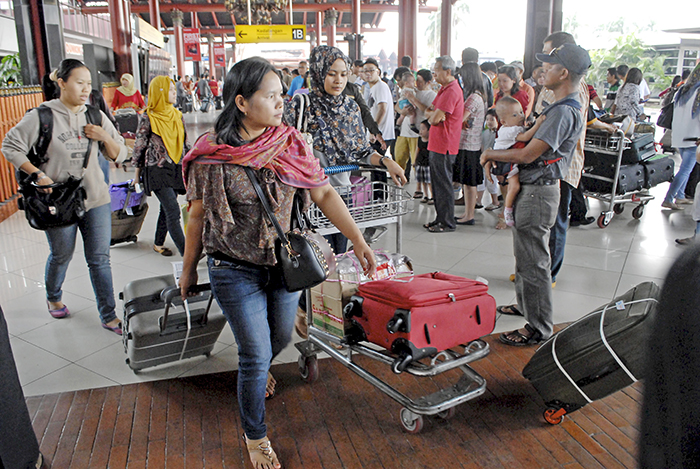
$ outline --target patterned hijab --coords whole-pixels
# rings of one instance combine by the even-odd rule
[[[128,83],[125,87],[124,85],[118,87],[117,90],[121,92],[124,96],[128,97],[134,95],[137,90],[134,82],[134,78],[130,73],[126,73],[122,75],[122,76],[120,81],[126,79]]]
[[[265,167],[271,169],[282,182],[293,187],[309,189],[322,186],[329,182],[319,164],[319,160],[314,157],[310,149],[301,135],[295,128],[284,125],[279,126],[267,128],[264,133],[249,143],[236,147],[225,144],[218,143],[216,134],[212,132],[206,133],[199,138],[192,149],[183,160],[183,174],[186,185],[188,180],[188,171],[191,163],[206,164],[232,164],[250,167],[256,170]]]
[[[314,150],[324,153],[331,166],[356,162],[370,155],[373,151],[367,139],[359,108],[353,99],[344,94],[337,96],[332,96],[325,91],[325,78],[333,64],[339,59],[344,60],[350,71],[348,58],[339,48],[324,45],[314,48],[311,52],[309,62],[310,89],[309,96],[310,104],[307,113],[308,119],[308,131],[312,134]],[[299,111],[299,101],[297,97],[288,104],[292,109],[285,113],[287,123],[291,125],[296,125],[296,117]]]
[[[151,82],[149,86],[148,103],[146,111],[150,121],[152,131],[161,137],[168,153],[173,162],[177,164],[181,160],[184,144],[184,127],[182,119],[182,113],[178,110],[174,108],[173,104],[169,102],[169,93],[171,84],[174,85],[173,80],[166,76],[157,76]]]
[[[680,106],[684,106],[694,94],[695,95],[695,99],[692,105],[692,118],[694,119],[698,116],[698,112],[700,109],[700,85],[700,64],[698,64],[692,72],[684,85],[680,88],[676,94],[676,104]]]

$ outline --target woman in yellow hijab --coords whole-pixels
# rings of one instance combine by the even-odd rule
[[[153,250],[165,256],[172,256],[172,251],[164,245],[166,235],[169,233],[180,254],[184,253],[185,239],[180,220],[181,213],[177,198],[177,193],[184,193],[184,186],[181,162],[183,156],[189,149],[182,113],[173,106],[176,101],[176,86],[172,79],[166,76],[157,76],[150,82],[148,96],[148,105],[145,113],[141,116],[134,146],[132,162],[136,168],[135,181],[142,182],[147,194],[153,193],[160,200],[160,212],[157,224]]]
[[[126,73],[122,75],[121,80],[122,85],[116,89],[114,97],[112,101],[111,107],[114,111],[121,109],[133,109],[140,110],[145,107],[145,103],[141,94],[135,86],[133,75]]]

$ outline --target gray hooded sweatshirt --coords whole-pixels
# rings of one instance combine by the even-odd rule
[[[68,179],[70,175],[81,177],[83,163],[88,145],[88,140],[83,132],[87,123],[85,106],[81,106],[77,113],[72,112],[58,99],[43,103],[53,111],[53,125],[52,138],[47,150],[48,162],[39,168],[55,182],[62,182]],[[27,155],[29,151],[38,141],[40,124],[38,110],[32,110],[24,116],[20,122],[8,132],[2,143],[2,152],[6,159],[17,168],[29,161]],[[104,174],[100,168],[98,151],[100,146],[97,142],[93,142],[83,182],[87,195],[86,210],[110,203],[109,187],[104,180]],[[120,144],[120,151],[116,163],[124,161],[128,153],[123,139],[107,116],[102,113],[102,126],[115,141]]]

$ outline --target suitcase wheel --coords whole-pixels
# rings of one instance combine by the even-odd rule
[[[566,414],[566,410],[563,408],[550,406],[543,412],[543,416],[546,422],[552,425],[557,425],[561,423],[564,419],[564,415]]]
[[[307,357],[300,355],[298,362],[299,370],[302,378],[305,382],[310,384],[314,382],[318,379],[319,375],[319,370],[317,357],[315,355]]]
[[[644,205],[640,205],[634,208],[632,212],[632,215],[634,219],[639,219],[642,217],[644,210]]]
[[[413,434],[417,434],[421,432],[423,428],[424,424],[424,419],[422,415],[416,414],[412,412],[408,409],[404,407],[400,412],[400,422],[403,429],[408,433]]]

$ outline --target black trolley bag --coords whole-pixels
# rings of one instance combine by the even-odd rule
[[[126,363],[135,372],[145,368],[202,355],[209,356],[226,322],[225,318],[213,299],[210,284],[202,284],[195,287],[196,295],[183,302],[180,295],[179,287],[175,286],[172,274],[156,277],[136,280],[127,284],[120,296],[124,303],[123,340],[125,351],[127,355]]]
[[[570,413],[594,401],[609,395],[632,384],[643,377],[645,356],[649,341],[652,335],[653,320],[661,290],[654,282],[644,282],[568,326],[554,335],[540,346],[523,370],[523,376],[530,381],[545,401],[544,419],[551,424],[559,424],[566,413]]]
[[[669,156],[657,155],[643,162],[645,173],[645,188],[651,188],[659,184],[672,181],[674,177],[674,160]]]
[[[131,206],[130,201],[135,193],[134,185],[128,183],[113,184],[112,187],[118,186],[126,190],[126,198],[121,208],[112,211],[111,218],[111,236],[110,245],[112,246],[119,243],[136,242],[149,208],[144,195],[141,199],[141,202],[137,205]]]
[[[588,169],[584,174],[583,187],[588,191],[597,193],[608,194],[612,192],[612,181],[615,171],[615,164],[605,164]],[[617,187],[616,191],[618,195],[630,192],[634,192],[642,190],[645,186],[646,182],[645,170],[643,164],[621,165],[619,170]],[[596,177],[601,177],[606,179],[600,179]],[[588,164],[588,158],[585,163]]]

